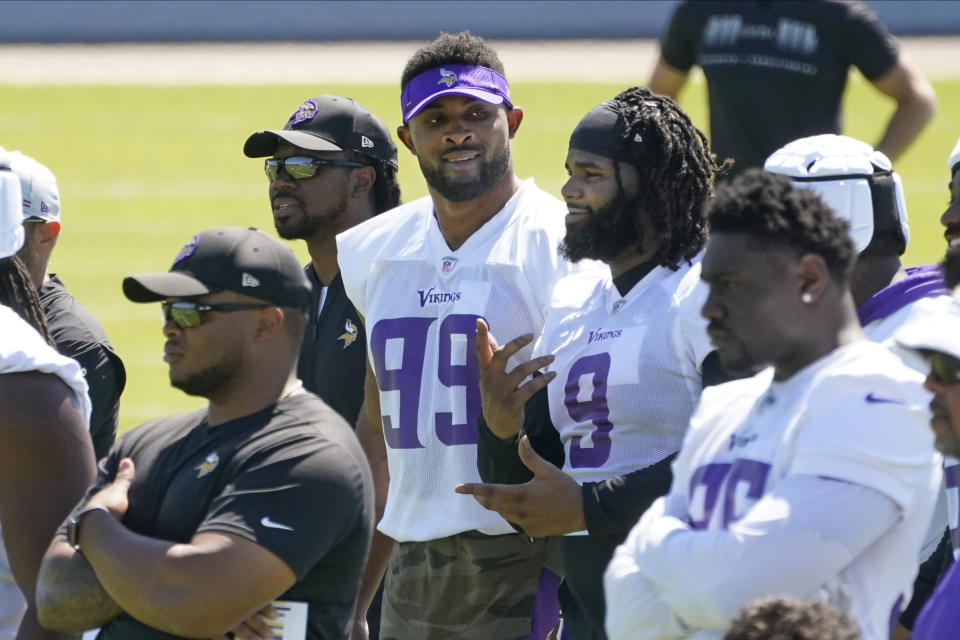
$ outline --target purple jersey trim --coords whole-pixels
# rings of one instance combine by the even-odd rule
[[[879,291],[858,308],[858,316],[862,327],[872,322],[884,318],[922,298],[933,297],[950,294],[943,281],[943,275],[938,266],[934,265],[906,268],[907,274],[906,278]]]

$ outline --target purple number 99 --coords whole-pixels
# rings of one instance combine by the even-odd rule
[[[424,447],[418,434],[419,410],[425,353],[430,327],[436,319],[409,317],[380,320],[371,331],[370,342],[374,369],[380,392],[399,391],[397,425],[393,424],[391,416],[384,414],[382,418],[385,441],[389,447],[399,449]],[[435,413],[435,428],[438,439],[445,445],[477,444],[476,422],[480,411],[478,368],[475,349],[477,315],[454,314],[444,318],[439,327],[438,346],[437,379],[446,389],[464,387],[466,423],[455,425],[452,411]],[[395,340],[393,348],[400,351],[398,367],[387,368],[388,342]],[[456,336],[464,336],[464,351],[453,348]]]

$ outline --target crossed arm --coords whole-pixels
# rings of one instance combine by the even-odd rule
[[[753,506],[744,517],[724,530],[693,530],[676,514],[674,493],[657,501],[639,521],[623,545],[618,547],[604,577],[607,610],[606,629],[611,640],[623,638],[667,638],[684,636],[691,628],[723,629],[743,605],[762,595],[777,593],[808,597],[837,574],[900,519],[901,511],[897,504],[884,495],[867,487],[811,476],[796,476],[789,478]],[[846,514],[842,522],[832,516],[837,513]]]
[[[121,461],[115,480],[88,501],[88,506],[102,505],[110,511],[93,511],[83,517],[78,540],[82,553],[73,549],[63,535],[57,535],[48,550],[41,567],[37,591],[40,619],[45,626],[65,631],[79,631],[103,624],[123,611],[147,625],[168,633],[189,637],[212,638],[237,627],[294,584],[297,576],[284,561],[266,549],[242,537],[218,532],[201,532],[185,545],[139,535],[124,527],[119,520],[127,510],[127,492],[135,471],[131,460]]]

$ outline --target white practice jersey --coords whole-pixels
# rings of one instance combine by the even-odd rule
[[[690,430],[673,468],[674,478],[670,493],[655,504],[634,529],[643,537],[656,529],[657,512],[675,518],[690,532],[685,557],[700,559],[695,566],[676,558],[671,607],[690,628],[688,638],[722,638],[724,631],[704,619],[729,621],[746,602],[762,595],[755,585],[762,584],[768,595],[783,594],[829,602],[855,619],[865,640],[887,640],[894,620],[909,600],[917,567],[917,552],[928,526],[940,481],[940,457],[934,450],[932,433],[927,422],[927,395],[922,386],[923,378],[882,347],[865,339],[840,348],[781,382],[774,381],[772,368],[750,378],[705,389],[692,419]],[[892,525],[869,544],[837,573],[817,575],[817,558],[807,557],[797,548],[786,548],[764,564],[763,574],[712,575],[702,559],[714,546],[706,531],[723,531],[745,517],[762,498],[786,482],[805,478],[837,481],[849,487],[863,487],[889,500],[899,512]],[[824,513],[813,518],[814,541],[821,520],[824,530],[856,527],[856,522],[846,522],[844,513]],[[642,572],[650,554],[657,554],[656,543],[637,539],[633,533],[628,541],[639,553],[635,570]],[[765,517],[789,518],[790,506],[765,501]],[[701,599],[694,607],[687,606],[695,596]],[[609,584],[608,598],[618,596]],[[799,589],[804,581],[817,587]],[[716,565],[729,561],[729,551]]]
[[[931,297],[921,298],[905,305],[889,315],[871,322],[863,326],[863,332],[868,339],[883,344],[902,359],[904,363],[925,375],[929,372],[929,367],[922,357],[914,351],[904,347],[897,342],[897,338],[912,324],[932,314],[948,312],[950,307],[954,304],[952,297],[947,295],[942,295]]]
[[[955,303],[950,295],[936,295],[906,302],[903,306],[886,316],[867,323],[863,328],[866,337],[885,346],[902,359],[904,363],[926,376],[929,371],[929,365],[916,351],[902,346],[898,341],[899,337],[910,330],[915,323],[922,322],[933,314],[948,313]],[[951,468],[958,462],[951,458],[944,458],[944,482],[933,517],[919,555],[921,561],[926,560],[939,544],[946,526],[950,528],[955,557],[960,557],[957,545],[957,525],[960,506],[957,493],[960,480],[960,467]],[[887,303],[894,306],[898,303],[894,298]]]
[[[676,271],[658,266],[636,283],[625,296],[621,296],[608,272],[599,280],[594,272],[569,275],[557,285],[550,311],[534,355],[549,353],[557,356],[549,368],[557,373],[557,378],[547,386],[551,419],[564,444],[565,456],[564,471],[580,483],[601,481],[652,465],[679,451],[701,389],[700,366],[712,349],[700,311],[707,294],[707,287],[699,281],[700,265],[698,257],[691,266],[685,263]]]
[[[503,208],[453,252],[441,234],[430,197],[408,203],[354,227],[337,237],[340,269],[347,294],[365,320],[369,356],[377,378],[390,478],[387,505],[378,529],[400,541],[432,540],[475,529],[490,535],[515,532],[499,515],[482,507],[470,496],[456,494],[453,487],[464,482],[478,482],[476,422],[481,411],[475,344],[477,318],[484,318],[501,344],[526,333],[539,334],[545,320],[554,284],[572,269],[559,255],[558,246],[563,236],[566,207],[527,179]],[[530,358],[531,347],[525,348],[510,360],[510,368]]]
[[[58,376],[74,391],[77,406],[82,410],[85,421],[89,422],[91,407],[88,395],[88,389],[79,364],[72,359],[62,356],[46,343],[37,331],[23,320],[18,314],[8,307],[0,305],[0,374],[37,371]],[[15,638],[23,615],[26,609],[26,603],[13,580],[5,548],[0,544],[0,640],[11,640]]]

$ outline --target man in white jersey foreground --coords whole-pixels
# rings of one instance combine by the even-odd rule
[[[57,527],[81,495],[95,473],[93,450],[87,429],[91,408],[81,368],[75,361],[60,355],[9,306],[0,305],[0,420],[0,522],[3,536],[0,548],[0,638],[58,638],[59,634],[41,628],[37,620],[34,594],[37,575],[43,554]],[[11,260],[23,243],[24,234],[21,224],[21,202],[19,179],[3,166],[0,170],[0,260]]]
[[[882,346],[863,339],[848,283],[855,253],[845,224],[808,190],[794,188],[787,179],[752,170],[719,191],[707,209],[710,233],[701,273],[711,290],[702,312],[709,321],[708,331],[724,365],[733,371],[772,364],[756,376],[706,389],[691,421],[690,430],[673,467],[674,480],[669,494],[653,504],[615,553],[605,576],[608,633],[611,638],[718,638],[742,606],[762,595],[782,594],[827,601],[853,616],[866,640],[885,640],[910,593],[918,552],[932,512],[941,469],[926,422],[926,397],[921,377]]]
[[[501,335],[537,334],[542,327],[555,281],[569,270],[556,249],[563,235],[564,205],[529,181],[516,178],[509,144],[523,120],[523,110],[513,105],[498,55],[479,38],[465,32],[443,35],[413,54],[403,73],[401,103],[404,124],[398,130],[398,138],[416,156],[428,186],[429,196],[391,210],[338,235],[338,259],[345,289],[366,324],[369,362],[364,405],[356,428],[375,473],[378,508],[383,511],[361,590],[361,616],[374,591],[396,540],[383,594],[381,637],[414,640],[438,638],[517,638],[546,632],[557,620],[556,579],[542,573],[547,544],[516,533],[504,519],[452,490],[457,484],[480,480],[476,468],[477,420],[480,408],[475,341],[477,319],[482,317]],[[552,603],[546,611],[533,610],[538,594],[552,589]],[[515,362],[530,359],[529,347],[517,354]]]
[[[701,366],[712,351],[700,311],[707,289],[699,283],[700,255],[707,234],[702,208],[712,193],[716,166],[705,137],[672,100],[634,86],[591,110],[572,132],[565,164],[569,177],[562,190],[569,211],[562,251],[569,260],[602,259],[610,270],[573,274],[558,283],[543,331],[533,351],[541,357],[507,371],[506,360],[531,341],[527,335],[498,348],[482,321],[478,321],[478,353],[483,413],[479,428],[478,465],[481,477],[490,484],[466,484],[457,488],[535,537],[556,536],[564,577],[560,592],[565,631],[577,639],[604,638],[602,576],[611,555],[644,510],[670,487],[670,463],[679,448],[701,389]],[[551,371],[524,384],[524,377],[547,362]],[[520,429],[530,438],[516,446]]]
[[[893,171],[890,159],[863,142],[846,136],[828,134],[797,139],[776,151],[766,160],[765,171],[791,178],[795,186],[810,189],[832,208],[837,217],[848,222],[857,257],[852,271],[851,290],[865,337],[888,346],[908,365],[925,375],[928,365],[911,350],[903,348],[897,341],[902,333],[929,316],[947,313],[954,303],[937,265],[903,268],[900,258],[909,242],[906,205],[900,176]],[[914,596],[903,612],[895,638],[906,638],[920,609],[934,587],[950,545],[943,534],[947,524],[948,500],[956,494],[956,463],[945,461],[946,492],[937,493],[940,498],[920,555],[924,561],[914,586]]]

